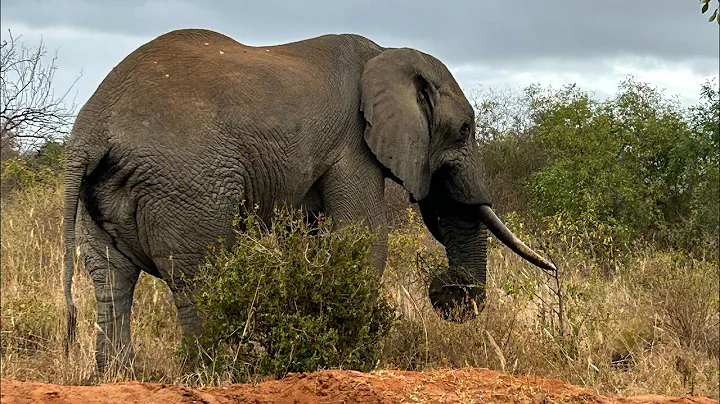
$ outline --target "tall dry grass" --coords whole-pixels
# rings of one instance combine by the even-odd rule
[[[679,252],[655,250],[652,246],[636,247],[614,263],[614,277],[607,278],[604,264],[586,256],[572,237],[564,237],[555,228],[543,234],[526,233],[519,220],[508,217],[513,229],[533,246],[546,245],[561,268],[557,281],[508,251],[495,240],[490,243],[487,303],[479,318],[463,324],[447,323],[434,316],[426,295],[423,274],[430,267],[445,262],[442,247],[429,236],[416,213],[412,211],[391,234],[385,287],[397,302],[402,319],[383,343],[380,367],[412,369],[470,366],[486,367],[512,373],[551,376],[613,395],[658,394],[695,394],[718,398],[718,284],[717,257],[710,261],[694,260]],[[101,380],[92,380],[94,365],[95,302],[92,284],[80,266],[76,272],[74,292],[79,312],[78,344],[66,360],[63,353],[65,306],[62,288],[62,189],[59,182],[29,188],[2,203],[2,264],[0,289],[2,339],[0,368],[1,376],[69,384],[135,379],[145,381],[196,383],[213,378],[186,371],[179,358],[180,332],[167,286],[151,276],[143,275],[135,293],[132,324],[136,360],[133,374],[108,374]]]
[[[409,225],[394,232],[390,239],[391,252],[388,264],[388,280],[404,319],[385,341],[382,366],[416,369],[471,366],[482,367],[518,374],[534,374],[554,377],[607,394],[618,395],[661,394],[676,395],[693,394],[718,398],[718,337],[719,315],[717,254],[711,261],[694,259],[678,251],[658,251],[652,246],[638,246],[615,258],[612,278],[607,277],[607,261],[590,259],[577,238],[562,231],[560,225],[534,234],[526,231],[521,221],[511,214],[506,220],[520,237],[536,247],[545,245],[559,268],[557,278],[534,267],[491,238],[488,260],[487,301],[479,318],[463,324],[446,323],[433,314],[423,280],[428,267],[443,264],[442,247],[423,229],[422,220],[410,211]]]
[[[95,301],[92,283],[81,265],[76,268],[74,294],[79,313],[78,324],[78,343],[71,351],[68,360],[64,355],[64,343],[66,310],[63,292],[62,189],[60,181],[28,188],[3,200],[1,224],[1,253],[0,287],[1,321],[0,370],[3,377],[17,378],[67,384],[77,384],[93,380],[95,336]],[[125,379],[174,381],[178,377],[182,365],[174,354],[180,344],[180,329],[175,317],[175,309],[165,283],[143,273],[136,289],[133,307],[133,340],[137,355],[135,373],[130,375],[107,374],[101,381],[113,381]]]

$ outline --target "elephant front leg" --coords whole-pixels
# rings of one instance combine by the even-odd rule
[[[381,274],[385,267],[388,251],[387,241],[388,235],[388,228],[384,194],[384,178],[381,171],[369,158],[361,159],[352,161],[341,161],[331,168],[320,181],[319,186],[325,214],[332,218],[339,228],[348,223],[361,223],[369,227],[374,233],[376,237],[371,247],[371,260]]]

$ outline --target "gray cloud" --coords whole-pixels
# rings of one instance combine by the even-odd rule
[[[223,31],[242,42],[277,43],[332,32],[354,32],[364,34],[380,42],[419,47],[451,63],[488,62],[507,62],[520,63],[540,57],[577,58],[639,54],[670,60],[693,58],[718,60],[718,25],[709,23],[694,2],[675,0],[612,0],[592,1],[560,0],[503,2],[415,0],[368,0],[361,2],[273,0],[246,2],[230,0],[207,0],[203,1],[163,0],[108,2],[93,0],[9,0],[3,2],[3,19],[38,27],[66,26],[123,34],[155,36],[172,29],[187,27],[204,27]]]
[[[0,22],[43,32],[49,47],[62,46],[61,73],[73,77],[81,67],[87,72],[81,82],[79,99],[83,101],[111,68],[133,49],[154,37],[173,29],[192,27],[214,29],[249,45],[276,44],[329,33],[356,33],[364,35],[385,46],[410,46],[432,54],[452,68],[463,88],[484,84],[503,84],[524,85],[535,79],[549,83],[577,81],[581,86],[602,83],[605,92],[611,92],[624,73],[618,70],[617,63],[630,59],[636,68],[651,71],[661,68],[692,71],[694,79],[718,74],[719,27],[700,13],[700,4],[694,1],[668,0],[611,0],[589,1],[565,0],[524,1],[430,0],[367,0],[360,2],[345,2],[333,0],[264,0],[239,2],[234,0],[127,0],[122,2],[95,0],[3,0]],[[61,31],[79,33],[61,40],[54,36]],[[666,76],[658,85],[674,85]],[[687,93],[687,83],[673,88]],[[699,82],[691,84],[699,89]]]

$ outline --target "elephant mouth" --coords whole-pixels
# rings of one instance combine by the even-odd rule
[[[484,204],[480,205],[469,205],[444,197],[441,204],[433,203],[436,206],[442,206],[442,208],[433,208],[434,212],[430,212],[428,205],[420,204],[420,209],[426,225],[435,238],[440,242],[444,244],[438,223],[438,218],[444,215],[451,215],[468,222],[481,222],[497,239],[514,252],[527,261],[540,268],[547,271],[556,271],[556,267],[553,263],[536,252],[529,247],[521,240],[502,222],[489,205]]]
[[[445,246],[449,261],[449,265],[431,275],[427,290],[433,308],[440,317],[450,322],[463,323],[476,317],[483,311],[486,295],[487,251],[487,241],[488,231],[509,248],[527,261],[545,270],[554,271],[555,265],[531,249],[511,232],[497,216],[489,205],[470,205],[455,200],[447,192],[442,194],[431,193],[432,197],[419,202],[422,217],[428,229],[435,238]]]

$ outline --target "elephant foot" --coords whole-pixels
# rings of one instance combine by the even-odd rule
[[[124,344],[119,343],[113,344],[111,340],[99,335],[96,354],[96,376],[108,379],[114,379],[125,378],[125,376],[131,377],[134,373],[133,365],[135,357],[134,351],[128,343]]]

